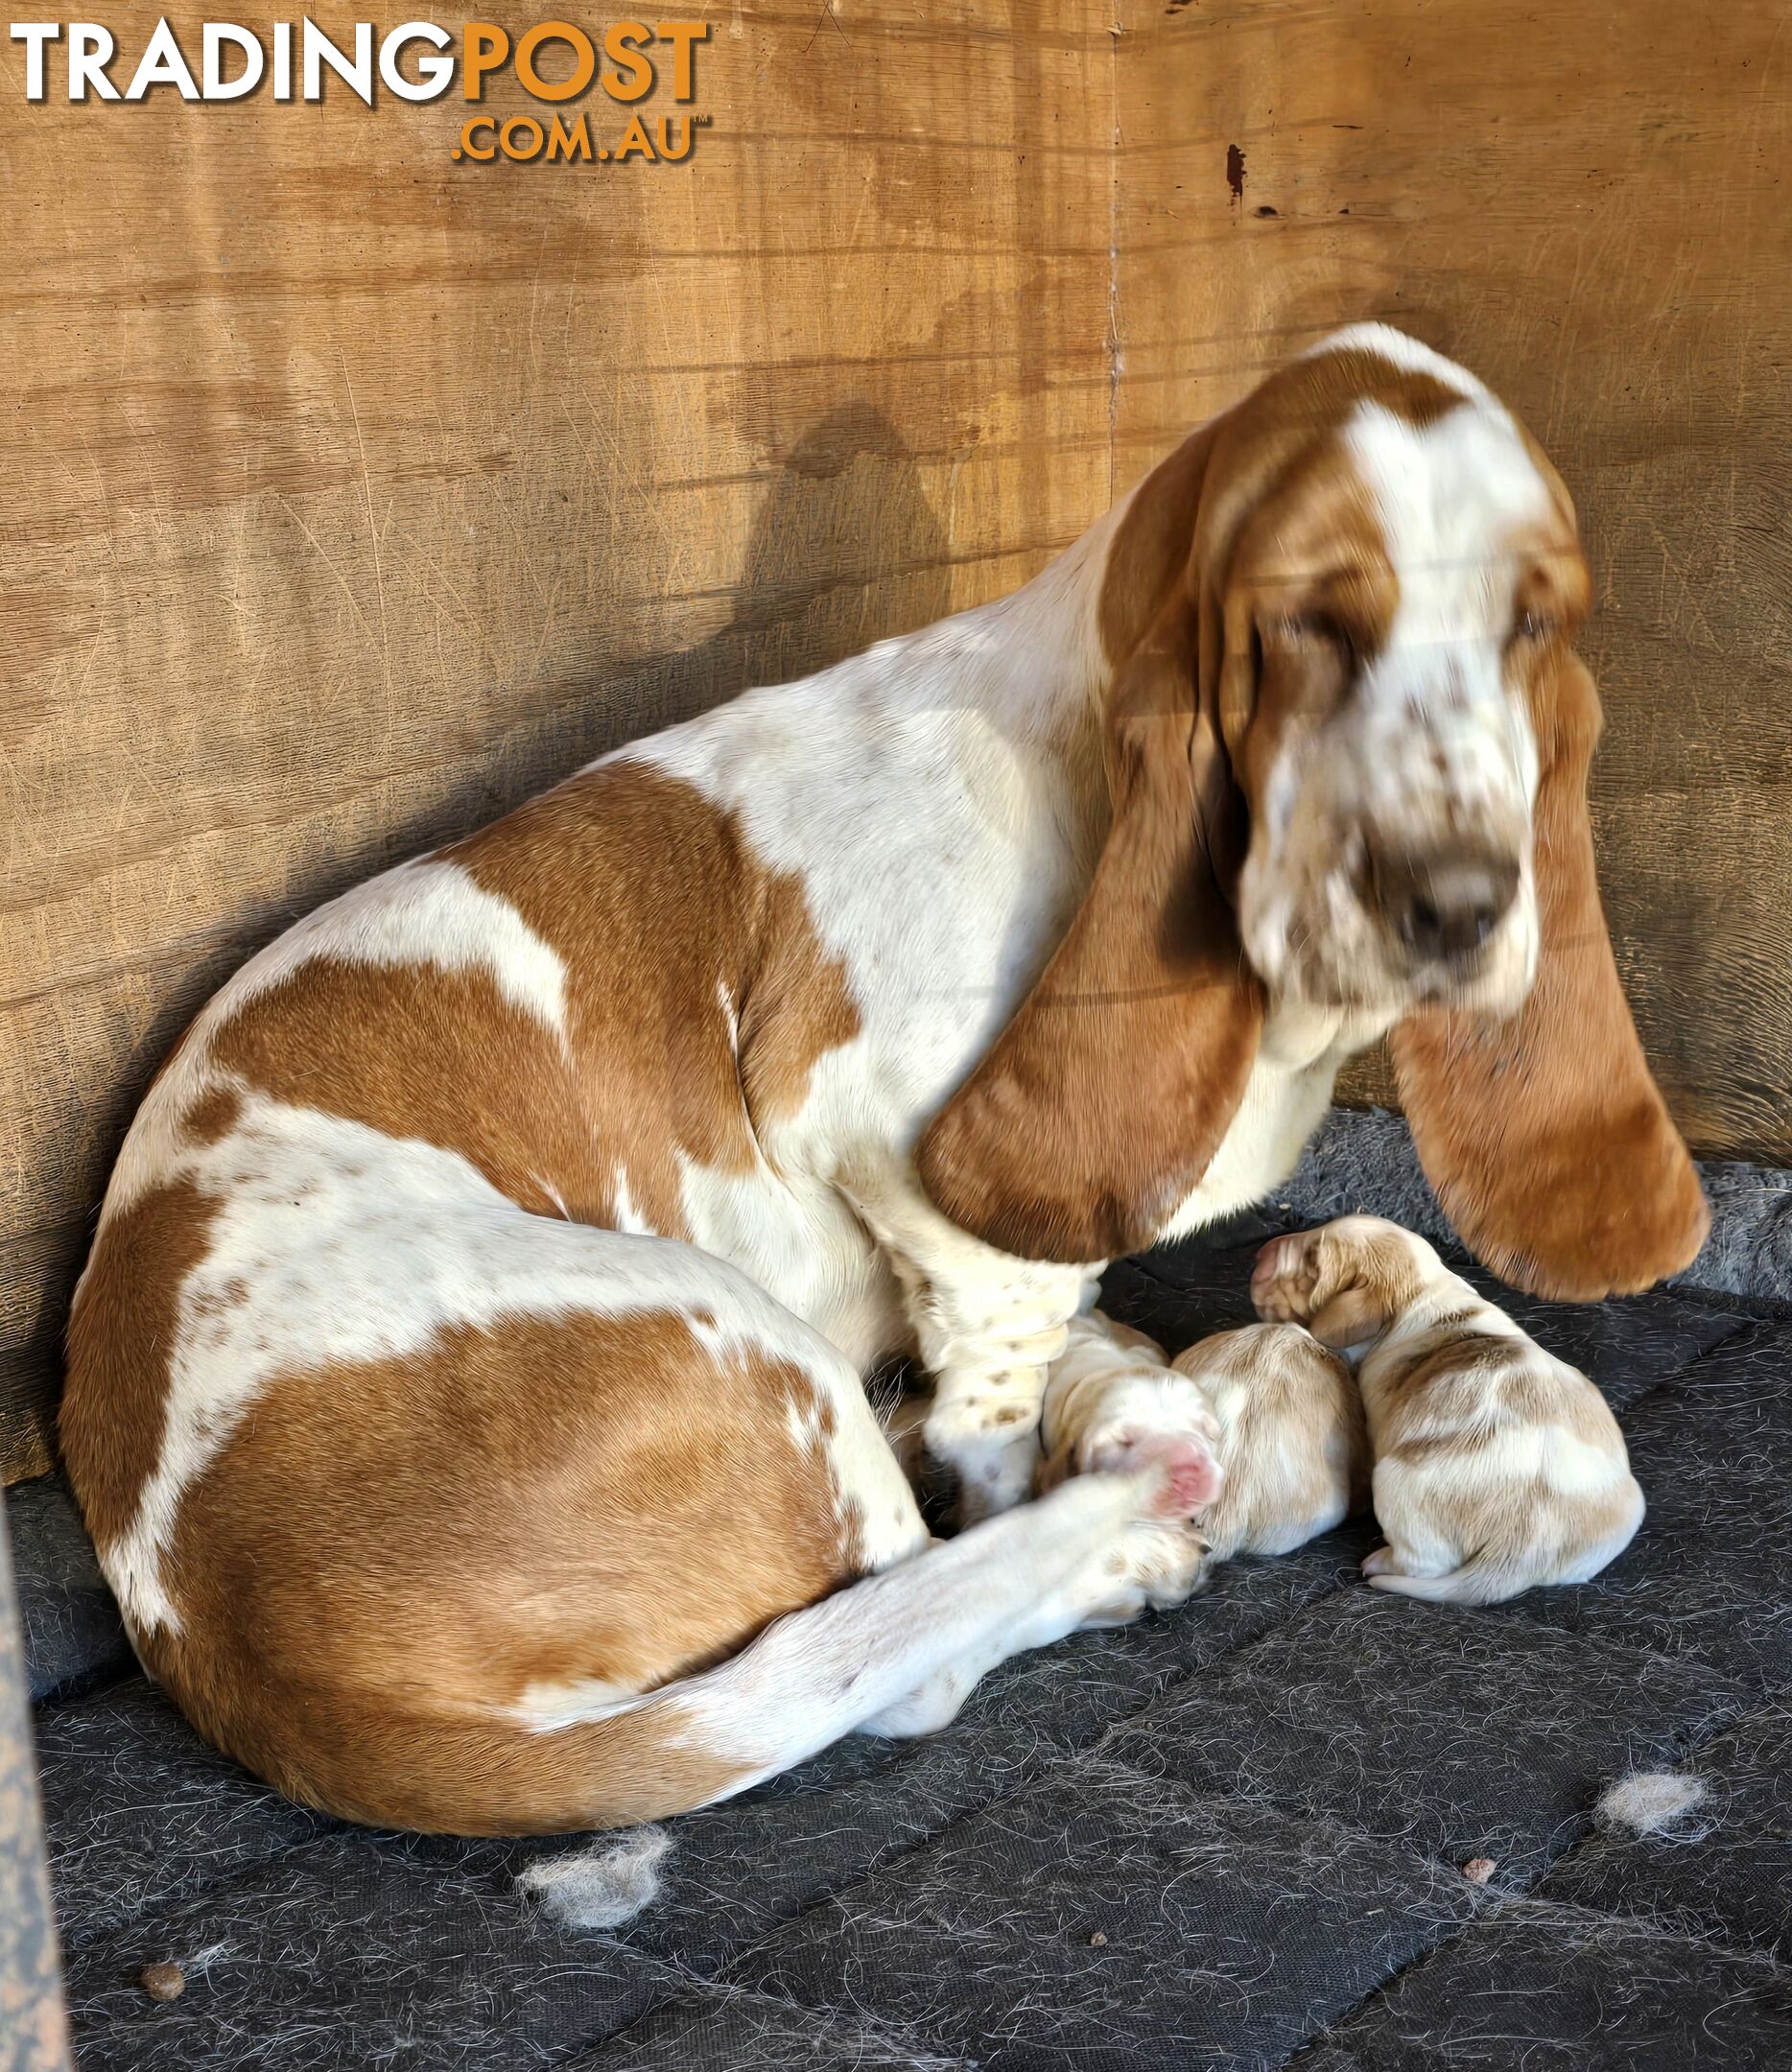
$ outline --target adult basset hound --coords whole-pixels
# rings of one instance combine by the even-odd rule
[[[73,1311],[62,1433],[68,1468],[140,1655],[205,1734],[293,1796],[365,1821],[467,1831],[549,1830],[643,1820],[737,1792],[857,1727],[901,1732],[937,1724],[1002,1656],[1188,1588],[1171,1525],[1214,1492],[1200,1448],[1143,1448],[1026,1502],[1045,1381],[1106,1260],[1254,1202],[1291,1169],[1346,1056],[1390,1028],[1403,1096],[1429,1176],[1465,1239],[1507,1279],[1564,1297],[1642,1287],[1691,1259],[1707,1226],[1697,1177],[1644,1064],[1605,936],[1583,796],[1600,707],[1570,643],[1589,595],[1569,498],[1531,437],[1476,380],[1402,335],[1373,325],[1340,333],[1202,429],[1022,591],[628,746],[489,827],[335,900],[252,959],[200,1015],[148,1095],[121,1154]],[[879,1356],[910,1350],[937,1379],[926,1433],[984,1521],[933,1545],[861,1386]]]

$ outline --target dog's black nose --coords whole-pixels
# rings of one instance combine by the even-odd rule
[[[1371,867],[1375,899],[1391,932],[1417,962],[1446,962],[1465,958],[1482,947],[1513,903],[1519,884],[1518,859],[1493,856],[1483,850],[1457,850],[1376,858]]]

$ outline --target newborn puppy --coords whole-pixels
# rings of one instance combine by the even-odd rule
[[[1533,1586],[1583,1582],[1598,1572],[1630,1543],[1645,1510],[1618,1426],[1604,1400],[1585,1377],[1548,1354],[1443,1264],[1429,1243],[1379,1218],[1354,1215],[1263,1246],[1253,1274],[1252,1298],[1263,1317],[1303,1322],[1328,1346],[1364,1347],[1357,1374],[1374,1454],[1373,1502],[1387,1542],[1362,1564],[1373,1587],[1419,1598],[1473,1604],[1504,1600]]]
[[[1071,1321],[1069,1346],[1050,1370],[1041,1420],[1042,1461],[1036,1474],[1035,1493],[1042,1495],[1073,1473],[1161,1467],[1165,1477],[1161,1520],[1135,1525],[1134,1534],[1149,1534],[1157,1543],[1154,1579],[1146,1578],[1145,1597],[1158,1607],[1178,1604],[1205,1579],[1210,1555],[1205,1534],[1190,1521],[1211,1505],[1223,1484],[1215,1421],[1201,1388],[1167,1365],[1162,1349],[1146,1335],[1095,1311]]]
[[[1367,1506],[1370,1459],[1361,1401],[1345,1362],[1297,1324],[1266,1323],[1215,1334],[1179,1354],[1171,1366],[1199,1386],[1218,1426],[1218,1454],[1225,1475],[1217,1496],[1195,1519],[1216,1561],[1242,1555],[1286,1554]]]

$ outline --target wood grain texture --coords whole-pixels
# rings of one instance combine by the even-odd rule
[[[1605,12],[1413,1],[851,0],[788,10],[739,3],[714,14],[695,105],[714,119],[685,164],[618,168],[453,163],[462,104],[409,105],[26,106],[18,47],[0,48],[9,468],[0,488],[0,631],[6,640],[0,1026],[0,1464],[11,1478],[44,1462],[64,1306],[109,1162],[136,1099],[189,1014],[242,956],[324,895],[507,806],[615,741],[1013,587],[1200,418],[1336,322],[1385,316],[1470,362],[1515,402],[1559,459],[1583,506],[1601,599],[1592,654],[1612,716],[1593,800],[1618,957],[1674,1109],[1701,1150],[1792,1158],[1788,790],[1792,283],[1783,174],[1792,117],[1777,0],[1745,0],[1712,17],[1660,0]],[[134,53],[157,11],[134,4],[106,18]],[[170,17],[195,49],[199,10]],[[353,9],[316,11],[341,35]]]
[[[1588,654],[1602,686],[1609,724],[1592,787],[1602,880],[1620,967],[1652,1061],[1682,1126],[1701,1153],[1792,1160],[1792,218],[1784,177],[1792,133],[1792,44],[1780,0],[1743,0],[1715,13],[1661,0],[1600,8],[1403,0],[1173,0],[1134,17],[1120,58],[1117,306],[1120,345],[1116,477],[1129,483],[1201,416],[1236,398],[1268,367],[1341,322],[1373,317],[1397,323],[1475,368],[1522,414],[1561,466],[1580,508],[1598,587]],[[1346,1097],[1392,1101],[1392,1078],[1379,1054],[1349,1075]]]
[[[242,956],[323,897],[420,847],[473,827],[603,748],[761,681],[781,679],[1015,586],[1108,503],[1112,35],[1092,4],[934,7],[839,0],[837,7],[723,8],[698,59],[696,108],[713,117],[686,163],[615,167],[454,163],[462,103],[185,106],[164,93],[136,107],[24,104],[20,49],[0,44],[0,135],[9,254],[0,290],[11,406],[0,507],[0,624],[6,644],[0,1068],[6,1182],[0,1222],[0,1430],[9,1479],[43,1464],[65,1304],[110,1161],[134,1104],[187,1018]],[[106,17],[133,59],[158,10],[130,5]],[[342,41],[357,10],[312,11]],[[170,13],[197,55],[199,10]],[[500,115],[526,106],[508,82],[492,89]]]

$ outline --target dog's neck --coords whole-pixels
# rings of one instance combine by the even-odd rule
[[[1126,506],[1123,499],[1026,583],[999,599],[954,615],[873,650],[895,667],[880,672],[885,695],[900,686],[906,701],[922,710],[975,712],[1014,743],[1056,748],[1060,754],[1090,747],[1099,764],[1099,732],[1114,670],[1101,640],[1100,606],[1112,535]]]

